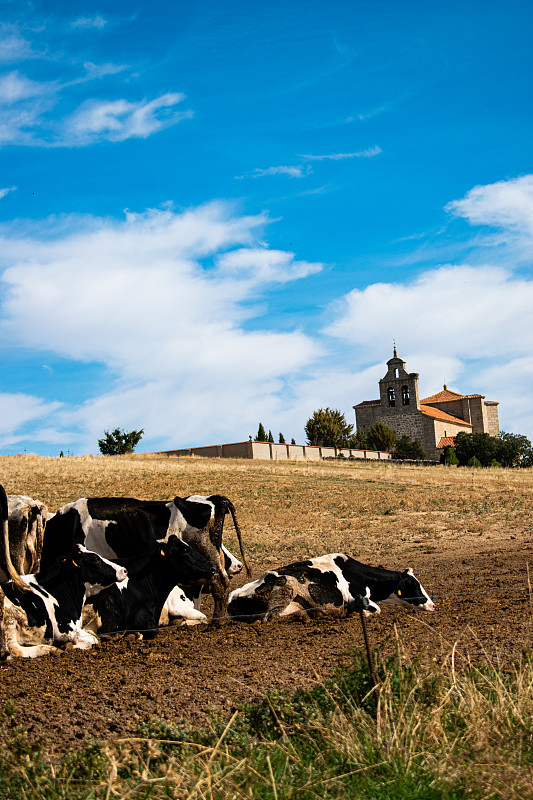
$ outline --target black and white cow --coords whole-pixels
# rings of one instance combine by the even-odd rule
[[[6,495],[4,487],[0,485],[0,516],[2,524],[2,545],[0,549],[0,581],[14,580],[22,591],[26,590],[25,584],[19,581],[19,576],[36,572],[39,567],[39,563],[47,514],[47,509],[43,502],[21,495]]]
[[[160,624],[165,625],[180,619],[187,624],[195,624],[208,621],[206,616],[200,610],[203,589],[210,591],[210,584],[206,587],[198,586],[187,587],[184,589],[179,586],[175,587],[169,595],[165,603]],[[240,573],[244,565],[222,544],[222,551],[224,559],[224,566],[229,579]]]
[[[82,609],[86,599],[97,594],[107,587],[125,579],[127,575],[126,569],[115,564],[78,544],[74,546],[68,556],[59,560],[53,565],[34,574],[21,577],[27,588],[22,592],[12,580],[0,584],[3,617],[1,623],[0,647],[7,657],[34,657],[52,652],[57,649],[56,644],[72,642],[75,648],[88,649],[99,640],[95,635],[83,630],[81,624]]]
[[[226,514],[231,512],[246,570],[251,574],[244,555],[241,533],[237,521],[234,507],[229,499],[220,495],[201,496],[196,495],[186,498],[175,497],[172,501],[144,501],[132,498],[83,498],[64,506],[48,521],[44,540],[41,563],[47,565],[63,553],[70,543],[82,542],[89,548],[108,558],[120,559],[149,553],[152,541],[165,541],[172,535],[177,535],[201,554],[216,568],[210,585],[215,601],[215,616],[221,616],[226,613],[226,605],[229,592],[229,577],[226,571],[222,546],[223,527]]]
[[[261,619],[265,621],[274,616],[285,617],[297,614],[305,614],[311,617],[322,615],[345,617],[357,609],[371,613],[379,613],[378,602],[385,602],[432,611],[435,606],[410,569],[401,572],[365,565],[342,553],[334,553],[291,564],[266,573],[259,579],[231,592],[228,603],[228,612],[231,617],[248,621]]]
[[[203,585],[209,583],[215,572],[214,566],[199,553],[176,536],[172,534],[166,542],[155,542],[152,554],[147,557],[124,559],[128,565],[130,576],[123,584],[114,585],[98,594],[96,598],[91,598],[83,616],[84,629],[99,633],[134,631],[140,633],[146,638],[152,638],[156,635],[162,610],[168,596],[178,583],[186,585]]]

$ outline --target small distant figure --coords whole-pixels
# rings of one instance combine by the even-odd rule
[[[64,457],[64,454],[62,450],[59,455],[60,458]]]

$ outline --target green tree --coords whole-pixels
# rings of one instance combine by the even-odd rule
[[[376,422],[367,435],[368,447],[373,450],[388,451],[392,448],[396,440],[396,432],[381,422]]]
[[[286,444],[285,439],[282,433],[280,431],[279,436],[279,440],[278,440],[280,444]]]
[[[422,447],[420,439],[412,440],[408,435],[403,435],[396,442],[393,454],[393,459],[402,459],[423,460],[427,457]]]
[[[344,414],[339,410],[327,407],[324,409],[320,408],[310,417],[304,427],[307,438],[307,443],[311,445],[320,446],[333,447],[346,446],[352,435],[353,425],[348,424],[345,419]]]
[[[118,455],[132,452],[142,437],[144,430],[142,429],[135,431],[126,432],[118,428],[110,432],[104,430],[104,439],[99,439],[98,444],[100,451],[103,455]]]
[[[491,436],[487,433],[470,433],[460,432],[455,437],[455,450],[461,466],[468,465],[470,460],[474,457],[479,461],[481,466],[488,466],[494,457],[498,460],[498,451],[500,443],[499,439]]]
[[[508,433],[501,431],[500,436],[499,443],[496,448],[497,452],[495,458],[500,462],[502,466],[509,467],[521,466],[526,458],[526,463],[523,465],[528,465],[528,457],[531,458],[532,445],[530,440],[523,435],[518,434]]]
[[[459,464],[459,460],[456,455],[455,450],[452,446],[447,446],[444,451],[441,457],[441,462],[446,464],[455,466]]]
[[[475,455],[474,455],[467,461],[467,466],[471,467],[478,468],[482,466],[481,462],[477,459]]]
[[[270,429],[268,435],[268,442],[274,443],[274,438],[272,433]]]
[[[357,428],[356,433],[352,435],[347,446],[354,449],[359,449],[364,450],[368,448],[368,444],[366,435],[361,428]]]
[[[266,442],[267,440],[265,429],[262,423],[260,421],[259,425],[258,432],[256,436],[256,441],[261,442]]]
[[[291,444],[294,445],[296,444],[295,440],[293,437],[291,440]]]

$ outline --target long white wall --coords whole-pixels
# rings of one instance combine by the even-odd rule
[[[364,450],[303,445],[297,445],[250,441],[236,443],[163,451],[167,455],[212,457],[225,458],[246,458],[262,460],[319,460],[341,456],[365,460],[376,460],[387,461],[391,460],[391,454],[383,451]]]

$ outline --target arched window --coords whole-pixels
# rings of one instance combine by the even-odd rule
[[[403,386],[402,389],[402,403],[405,407],[405,405],[409,405],[410,401],[409,388],[408,386]]]
[[[394,407],[395,405],[395,391],[392,387],[388,389],[388,393],[389,407]]]

